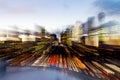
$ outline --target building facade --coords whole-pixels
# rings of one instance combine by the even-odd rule
[[[83,34],[83,32],[82,23],[80,22],[75,22],[77,23],[73,26],[72,31],[72,41],[77,42],[81,42],[81,38]]]

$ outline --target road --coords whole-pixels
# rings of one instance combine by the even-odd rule
[[[3,56],[3,54],[2,53],[0,57],[1,61],[1,66],[0,70],[1,70],[0,74],[1,78],[0,80],[36,80],[34,79],[41,80],[118,80],[120,79],[119,75],[120,76],[119,60],[108,55],[106,58],[105,55],[101,55],[101,54],[98,49],[90,47],[87,47],[83,45],[76,43],[72,46],[69,46],[61,44],[56,46],[55,45],[51,45],[48,41],[48,43],[41,42],[43,43],[38,42],[40,43],[29,45],[29,42],[27,46],[28,46],[26,49],[26,42],[25,45],[20,43],[15,45],[15,46],[19,45],[17,46],[19,47],[14,47],[15,51],[11,50],[14,48],[12,47],[8,47],[0,50],[10,57]],[[11,55],[10,53],[7,53],[11,51]],[[16,53],[19,52],[19,54]]]

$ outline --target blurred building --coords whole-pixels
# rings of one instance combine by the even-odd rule
[[[81,39],[81,43],[86,44],[86,40],[88,36],[88,24],[87,23],[83,23],[82,26],[83,33]]]
[[[99,29],[101,25],[105,23],[105,13],[104,12],[100,12],[97,16],[97,17],[92,16],[94,17],[89,17],[88,20],[84,26],[85,27],[84,30],[84,34],[85,32],[87,36],[85,38],[85,44],[88,45],[94,46],[98,47],[99,45],[99,39],[98,34],[100,34],[96,31],[93,30]]]
[[[74,26],[75,25],[68,25],[67,30],[66,28],[65,32],[70,38],[72,38],[72,30]]]
[[[35,41],[35,38],[37,38],[33,35],[32,35],[30,30],[24,30],[24,33],[23,31],[20,35],[19,33],[19,38],[21,38],[21,41],[24,42],[31,41]]]
[[[21,38],[22,42],[33,41],[41,41],[42,38],[48,38],[47,34],[48,35],[47,33],[46,35],[46,31],[45,28],[44,28],[40,26],[41,27],[37,28],[38,30],[34,32],[29,31],[31,30],[26,30],[23,32],[24,33],[18,36]]]
[[[71,46],[72,44],[72,30],[74,26],[72,25],[68,25],[66,29],[64,29],[66,30],[61,33],[61,43],[67,44],[67,45]]]
[[[83,32],[82,23],[78,21],[77,21],[75,25],[73,26],[72,31],[72,41],[77,42],[81,42],[81,40],[80,40],[83,34]]]
[[[109,22],[102,24],[95,28],[91,29],[90,33],[89,31],[89,36],[90,44],[86,44],[88,45],[97,46],[97,47],[103,44],[116,45],[120,45],[120,31],[119,33],[120,29],[120,26],[119,28],[120,24],[117,22],[113,21],[109,21]]]
[[[95,21],[95,17],[89,17],[85,25],[87,30],[87,36],[85,38],[85,44],[88,45],[94,46],[98,46],[98,43],[96,43],[98,40],[99,39],[95,36],[91,35],[91,30],[95,28],[96,28]],[[94,38],[95,38],[95,39],[94,40]]]
[[[44,27],[39,25],[35,25],[35,29],[36,27],[34,34],[36,36],[39,38],[44,38],[45,37],[47,32]]]
[[[67,44],[67,34],[64,32],[62,32],[61,35],[61,43],[66,44]]]
[[[40,37],[43,38],[45,37],[45,28],[41,27],[40,32]]]
[[[19,32],[18,31],[10,30],[0,30],[0,42],[11,41],[21,41],[21,39],[17,36],[19,36]]]
[[[35,41],[36,41],[36,36],[32,35],[27,35],[24,34],[19,36],[21,38],[22,42]]]
[[[93,16],[91,17],[89,17],[87,21],[88,30],[88,34],[90,30],[95,27],[95,17]]]
[[[99,43],[102,42],[102,44],[115,45],[120,45],[120,23],[119,23],[115,21],[110,21],[108,22],[103,24],[98,27],[100,28],[97,29],[99,33]]]

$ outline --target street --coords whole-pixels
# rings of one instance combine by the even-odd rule
[[[119,80],[120,78],[120,74],[119,61],[114,61],[119,59],[112,57],[108,54],[107,55],[106,53],[107,57],[103,56],[100,52],[99,54],[99,50],[92,48],[94,47],[89,47],[89,48],[81,44],[75,43],[71,46],[61,44],[57,45],[57,46],[53,44],[51,46],[50,42],[46,43],[42,42],[37,42],[39,43],[31,43],[33,44],[25,43],[19,43],[15,44],[14,45],[18,47],[14,47],[14,51],[12,50],[13,48],[13,46],[11,47],[9,47],[14,44],[5,44],[7,45],[7,48],[5,49],[1,49],[1,52],[5,52],[6,53],[4,57],[4,55],[1,55],[1,69],[0,67],[1,73],[1,80],[3,77],[3,80],[24,80],[28,79],[31,80],[36,79],[49,80],[47,79],[54,80],[110,80]],[[25,46],[29,46],[29,48],[23,48]],[[9,53],[11,50],[12,52],[13,53]],[[17,53],[20,52],[19,54]],[[23,53],[22,50],[23,49]]]

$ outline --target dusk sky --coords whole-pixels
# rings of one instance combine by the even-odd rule
[[[47,30],[51,32],[57,29],[61,29],[65,27],[65,25],[73,24],[77,21],[85,22],[86,21],[88,17],[92,16],[96,16],[99,12],[103,11],[104,12],[111,18],[118,18],[120,11],[120,0],[0,0],[0,28],[7,28],[13,26],[17,26],[21,28],[26,29],[26,28],[33,29],[35,25],[39,25],[44,26]]]

